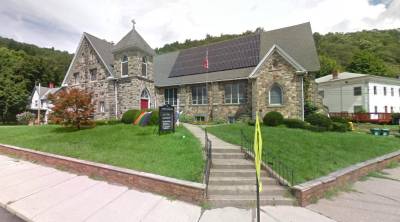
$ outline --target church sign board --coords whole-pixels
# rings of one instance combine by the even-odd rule
[[[174,113],[175,115],[174,107],[168,104],[159,107],[159,134],[161,134],[163,132],[175,132],[175,122]]]

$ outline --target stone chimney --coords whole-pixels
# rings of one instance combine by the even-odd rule
[[[338,76],[339,74],[337,69],[335,69],[334,71],[333,69],[332,75],[332,79],[338,79]]]

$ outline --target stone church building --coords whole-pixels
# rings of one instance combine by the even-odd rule
[[[260,111],[262,115],[270,111],[280,111],[285,117],[296,118],[302,118],[304,114],[304,101],[317,102],[316,86],[313,73],[319,70],[319,62],[312,34],[310,22],[293,26],[270,31],[263,31],[229,40],[159,55],[153,50],[137,31],[134,26],[118,43],[114,44],[84,32],[77,50],[64,79],[62,87],[67,88],[76,87],[84,89],[93,93],[93,101],[96,106],[95,119],[120,118],[124,112],[130,109],[154,109],[166,103],[173,105],[185,114],[192,116],[199,121],[211,119],[220,119],[232,121],[243,116],[254,116],[256,111]],[[208,62],[208,70],[203,64],[206,57]]]

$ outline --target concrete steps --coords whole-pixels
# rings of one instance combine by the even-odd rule
[[[256,191],[255,180],[256,173],[253,161],[245,159],[245,154],[241,151],[240,146],[229,144],[210,134],[208,136],[212,143],[212,163],[209,180],[208,189],[208,201],[211,207],[229,207],[227,206],[248,208],[256,206]],[[290,196],[285,186],[280,186],[277,180],[269,176],[267,172],[263,170],[261,173],[261,181],[263,184],[263,190],[260,194],[260,205],[294,205],[295,201]],[[198,138],[204,140],[204,134],[202,135],[197,135]],[[198,133],[197,129],[196,131],[191,131],[195,134]]]
[[[255,194],[253,195],[239,195],[241,196],[235,195],[211,195],[207,198],[212,207],[213,206],[222,207],[229,207],[227,206],[236,207],[250,208],[256,206],[256,196]],[[281,196],[264,196],[260,195],[260,205],[269,205],[273,206],[278,205],[285,205],[292,206],[296,204],[295,200],[291,198],[289,198]]]
[[[209,185],[208,190],[208,194],[211,195],[256,195],[256,186],[254,185]],[[287,191],[283,187],[276,185],[265,185],[263,190],[260,194],[260,195],[264,195],[281,196],[286,195]]]
[[[255,178],[245,177],[211,177],[209,181],[209,186],[214,185],[255,185]],[[269,177],[265,177],[261,180],[263,185],[277,185],[277,181],[274,179]]]

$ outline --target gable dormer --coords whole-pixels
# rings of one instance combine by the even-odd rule
[[[133,76],[137,76],[149,79],[153,79],[152,72],[152,67],[153,57],[156,53],[154,51],[136,30],[134,21],[132,21],[133,25],[132,29],[114,46],[112,52],[114,56],[114,66],[115,76],[118,78]]]

